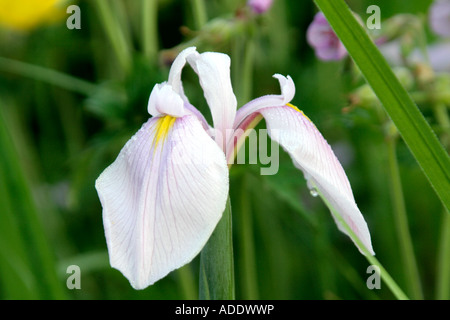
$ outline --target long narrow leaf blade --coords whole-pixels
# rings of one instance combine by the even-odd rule
[[[357,21],[349,8],[343,0],[315,0],[316,4],[322,11],[352,58],[379,99],[404,140],[447,210],[450,211],[450,158],[422,114],[410,96],[397,79],[386,61],[363,28]]]
[[[235,300],[235,295],[234,265],[232,235],[232,222],[231,203],[229,198],[228,198],[226,207],[222,217],[200,255],[199,299],[204,300]]]

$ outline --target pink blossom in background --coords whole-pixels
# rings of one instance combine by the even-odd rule
[[[249,0],[247,3],[250,8],[256,13],[258,14],[262,14],[269,10],[273,3],[273,0]]]
[[[450,37],[450,0],[438,0],[434,1],[430,8],[429,13],[429,22],[432,30],[438,35],[446,37]]]
[[[310,25],[307,30],[307,40],[309,44],[315,51],[316,56],[321,60],[327,61],[334,60],[341,60],[347,55],[347,51],[342,43],[336,35],[326,19],[323,13],[321,11],[315,15],[314,19]]]
[[[432,69],[436,72],[450,72],[450,59],[448,58],[450,55],[450,43],[446,42],[438,42],[427,46],[428,58],[429,59],[425,58],[421,50],[418,49],[414,50],[408,58],[411,63],[425,63],[429,62]],[[393,41],[386,43],[379,46],[380,51],[389,63],[395,66],[399,66],[403,64],[402,54],[401,49],[401,44],[397,41]]]

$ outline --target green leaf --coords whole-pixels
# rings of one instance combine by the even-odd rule
[[[89,82],[55,70],[40,66],[2,57],[0,57],[0,71],[4,71],[32,79],[44,82],[62,88],[88,96],[96,92],[97,86]]]
[[[42,299],[65,299],[66,295],[62,284],[57,277],[54,253],[44,229],[39,211],[33,197],[32,190],[16,146],[17,138],[8,130],[10,122],[6,115],[7,107],[0,100],[0,148],[2,152],[0,159],[0,191],[2,195],[0,201],[2,208],[0,212],[0,219],[2,223],[0,241],[3,245],[0,245],[0,275],[20,279],[17,283],[18,287],[14,292],[9,289],[10,279],[5,281],[8,290],[6,294],[12,294],[14,298],[35,298],[36,295]],[[26,292],[16,292],[25,285]]]
[[[200,260],[200,277],[199,298],[203,300],[231,300],[235,299],[234,268],[232,237],[232,220],[230,199],[228,198],[226,207],[221,219],[217,226],[201,253]]]
[[[419,164],[440,199],[448,211],[450,211],[450,159],[435,134],[410,96],[397,79],[384,58],[343,0],[315,0],[316,4],[322,11],[337,35],[375,93]]]

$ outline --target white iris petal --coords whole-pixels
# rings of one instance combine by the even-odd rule
[[[165,276],[170,272],[191,261],[200,251],[213,231],[223,212],[228,194],[228,170],[224,154],[204,130],[200,122],[192,114],[181,118],[173,118],[169,116],[152,118],[130,139],[114,162],[97,179],[96,186],[103,208],[103,218],[111,265],[119,270],[127,277],[134,288],[142,289]]]

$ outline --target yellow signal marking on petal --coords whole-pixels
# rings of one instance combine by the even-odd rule
[[[286,105],[291,108],[302,114],[308,121],[312,123],[312,121],[302,112],[304,111],[302,111],[295,106],[290,103],[287,103]]]
[[[173,126],[175,122],[176,118],[169,115],[168,115],[161,117],[157,120],[156,127],[155,141],[154,142],[156,147],[160,141],[164,141],[167,137],[168,133]]]

